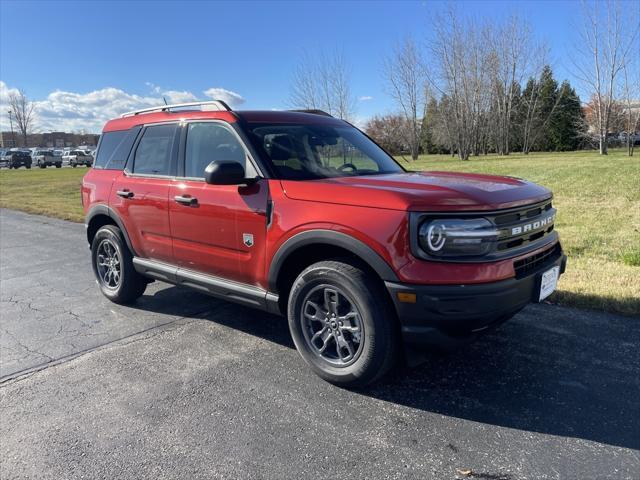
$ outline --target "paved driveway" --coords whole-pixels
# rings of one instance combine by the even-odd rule
[[[82,225],[0,210],[0,358],[0,477],[10,478],[457,478],[456,469],[473,471],[472,478],[488,479],[601,478],[640,478],[640,320],[545,305],[530,306],[496,332],[455,354],[429,356],[425,364],[372,389],[356,392],[339,389],[321,381],[306,369],[291,343],[285,320],[156,282],[134,307],[118,307],[102,298],[93,279]]]

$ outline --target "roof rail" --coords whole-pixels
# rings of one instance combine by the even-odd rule
[[[288,111],[295,112],[306,113],[313,114],[330,117],[334,118],[331,114],[325,111],[318,109],[293,109],[295,110],[290,110]]]
[[[121,118],[132,116],[144,113],[158,112],[162,112],[164,111],[169,112],[174,109],[180,108],[200,106],[202,111],[231,111],[231,109],[224,101],[218,100],[212,100],[214,101],[193,102],[177,104],[164,105],[127,112],[121,115]]]

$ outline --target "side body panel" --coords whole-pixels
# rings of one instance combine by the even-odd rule
[[[133,247],[138,255],[147,258],[171,263],[174,259],[170,231],[168,206],[169,182],[168,178],[154,178],[129,176],[123,172],[119,172],[113,183],[109,200],[109,205],[121,219],[127,231]],[[130,198],[122,198],[117,192],[128,192],[134,195]]]
[[[176,265],[185,268],[243,283],[254,285],[259,285],[258,279],[264,276],[266,224],[266,210],[268,195],[268,180],[262,180],[252,186],[222,185],[212,185],[196,180],[177,180],[171,184],[169,199],[169,209]],[[179,203],[173,199],[177,196],[196,198],[198,203],[192,206]]]

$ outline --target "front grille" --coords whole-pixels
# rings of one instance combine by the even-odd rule
[[[554,230],[553,216],[551,222],[546,221],[555,214],[551,201],[547,201],[536,205],[523,207],[519,210],[501,214],[499,213],[495,214],[491,220],[502,232],[497,244],[497,252],[503,252],[530,244],[546,236]]]
[[[535,271],[547,263],[555,260],[559,257],[561,248],[559,243],[557,243],[553,246],[543,251],[520,260],[514,262],[514,269],[516,274],[516,278],[521,278],[526,276]]]

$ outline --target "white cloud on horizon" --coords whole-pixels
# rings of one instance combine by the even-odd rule
[[[207,96],[215,100],[221,100],[228,104],[232,108],[236,107],[245,103],[246,100],[239,94],[230,90],[218,87],[214,87],[204,91],[203,93]]]
[[[93,133],[99,133],[106,122],[128,111],[162,105],[165,98],[168,103],[181,103],[197,101],[199,97],[188,91],[166,90],[150,82],[145,82],[151,91],[149,95],[140,95],[129,93],[115,87],[108,87],[85,93],[80,93],[57,90],[49,93],[44,100],[34,100],[35,108],[34,132],[58,131],[83,131]],[[10,95],[19,91],[15,88],[9,87],[5,82],[0,80],[0,129],[4,131],[9,130],[8,112]],[[223,100],[232,107],[240,105],[246,101],[240,94],[220,87],[213,87],[201,92],[208,97]]]

